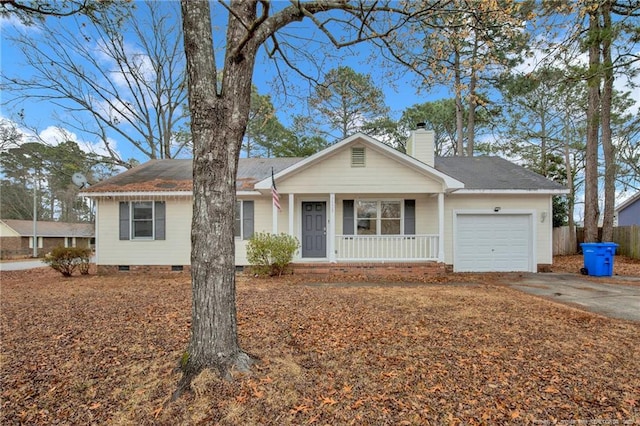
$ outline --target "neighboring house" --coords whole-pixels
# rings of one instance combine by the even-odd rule
[[[410,137],[406,155],[364,134],[353,135],[307,158],[240,159],[238,168],[236,222],[236,265],[246,265],[246,241],[255,232],[287,233],[298,238],[302,245],[293,262],[325,270],[332,268],[346,271],[351,265],[363,268],[384,267],[394,271],[415,271],[426,265],[446,265],[454,271],[535,271],[548,268],[552,261],[552,196],[569,192],[564,187],[528,170],[497,157],[462,157],[434,158],[434,133],[419,128]],[[155,268],[179,270],[190,263],[190,229],[192,214],[192,160],[154,160],[94,185],[80,194],[96,201],[97,264],[101,272]],[[272,167],[275,174],[281,210],[272,203]]]
[[[640,192],[638,192],[616,208],[615,211],[615,217],[617,218],[617,222],[616,226],[623,226],[640,225]]]
[[[42,255],[57,246],[72,247],[90,247],[94,236],[94,223],[75,223],[44,221],[37,221],[36,228],[38,254]],[[0,220],[0,258],[7,258],[31,255],[33,251],[33,220],[13,220]]]

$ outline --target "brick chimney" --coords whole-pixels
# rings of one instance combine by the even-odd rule
[[[424,163],[434,168],[434,162],[435,138],[433,130],[426,130],[425,123],[418,123],[416,126],[416,130],[412,131],[410,136],[407,142],[406,151],[407,154]]]

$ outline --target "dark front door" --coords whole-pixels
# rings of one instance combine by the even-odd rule
[[[326,202],[302,202],[302,258],[326,258]]]

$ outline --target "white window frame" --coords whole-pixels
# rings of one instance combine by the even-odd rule
[[[405,214],[404,207],[404,199],[355,199],[354,204],[354,235],[361,236],[369,236],[404,235],[404,225],[405,221],[404,218]],[[382,202],[397,202],[400,206],[400,234],[380,234],[382,228],[381,205]],[[376,234],[359,234],[358,231],[358,202],[376,202]]]
[[[129,204],[129,219],[130,231],[129,229],[130,240],[155,240],[155,235],[156,231],[155,226],[155,220],[156,216],[155,209],[155,201],[143,200],[136,201],[131,201]],[[152,212],[151,222],[152,228],[151,226],[152,231],[151,236],[147,236],[141,237],[135,236],[134,229],[134,205],[142,203],[150,203]]]
[[[236,200],[236,203],[234,207],[234,236],[235,240],[243,240],[244,232],[243,225],[244,213],[243,204],[244,200]],[[236,213],[239,212],[239,225],[240,235],[235,235],[236,217]]]

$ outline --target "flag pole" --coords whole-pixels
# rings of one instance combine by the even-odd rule
[[[278,231],[278,213],[280,209],[279,196],[275,182],[274,171],[273,166],[271,172],[272,176],[272,183],[271,187],[272,199],[272,233],[277,235]]]

